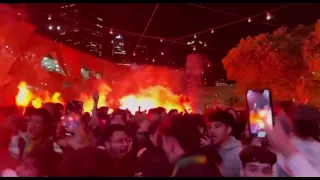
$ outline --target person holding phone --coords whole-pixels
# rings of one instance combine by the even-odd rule
[[[208,119],[210,123],[209,131],[211,143],[217,147],[218,152],[222,159],[221,172],[224,177],[239,177],[240,175],[241,162],[239,156],[240,151],[242,150],[242,146],[241,142],[237,140],[232,136],[232,132],[235,121],[234,117],[229,112],[224,110],[219,109],[209,115]]]

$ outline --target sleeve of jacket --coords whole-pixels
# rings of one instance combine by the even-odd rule
[[[287,159],[286,163],[288,168],[289,168],[290,172],[293,177],[319,177],[320,175],[320,174],[308,161],[302,154],[298,153],[296,153]]]

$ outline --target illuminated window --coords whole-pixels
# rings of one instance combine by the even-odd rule
[[[66,74],[62,69],[56,60],[54,60],[51,56],[47,55],[49,56],[44,57],[41,62],[41,66],[46,70],[50,72],[56,72],[63,75],[67,75]]]

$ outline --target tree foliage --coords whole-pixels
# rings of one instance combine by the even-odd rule
[[[320,22],[315,25],[309,26],[300,25],[292,30],[285,27],[282,27],[276,30],[272,33],[264,33],[254,37],[250,36],[244,39],[241,39],[237,47],[231,49],[223,60],[223,65],[227,72],[228,79],[237,81],[237,93],[238,91],[241,95],[249,89],[253,89],[268,88],[272,90],[273,96],[277,99],[290,99],[294,98],[298,99],[302,99],[309,95],[312,87],[313,77],[310,70],[310,68],[320,70],[320,53]]]

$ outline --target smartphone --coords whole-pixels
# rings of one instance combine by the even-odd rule
[[[67,115],[71,113],[75,113],[81,115],[82,115],[83,111],[83,103],[82,101],[70,100],[69,102],[68,100],[65,111],[65,115]]]
[[[246,94],[246,98],[249,114],[249,128],[251,135],[255,136],[256,137],[262,138],[266,137],[265,127],[266,123],[270,126],[272,127],[274,125],[274,121],[272,109],[272,100],[271,91],[268,89],[264,89],[262,90],[248,90]]]

